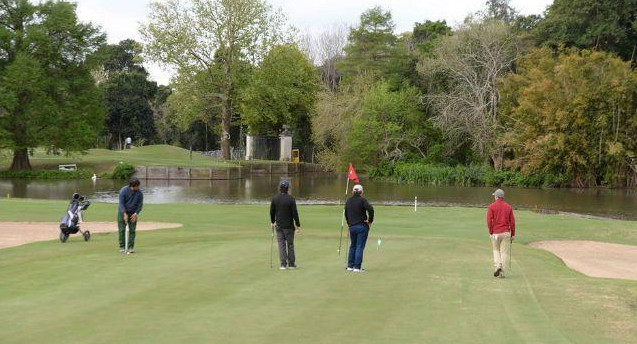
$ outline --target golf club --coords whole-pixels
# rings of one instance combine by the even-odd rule
[[[513,240],[512,238],[510,243],[509,260],[509,271],[512,271],[512,250],[513,244]]]
[[[130,224],[126,223],[125,232],[125,243],[124,252],[122,252],[126,255],[130,254],[129,249],[129,225]]]
[[[271,228],[271,237],[270,254],[270,268],[273,268],[273,250],[274,232],[274,225],[272,225]]]
[[[343,209],[341,224],[340,237],[339,242],[338,255],[340,256],[342,245],[343,232],[345,217],[345,209]],[[347,201],[348,192],[349,186],[349,178],[348,178],[346,183],[345,194],[345,201]]]
[[[342,244],[343,233],[344,225],[345,212],[343,209],[342,217],[340,233],[339,246],[338,251],[338,255],[340,256]]]

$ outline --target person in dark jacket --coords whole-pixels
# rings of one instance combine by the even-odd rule
[[[119,202],[117,219],[119,232],[119,244],[120,252],[125,252],[125,234],[126,226],[128,223],[129,229],[129,235],[128,252],[134,253],[136,226],[139,214],[141,213],[143,206],[143,194],[140,189],[140,181],[135,178],[130,180],[129,185],[123,187],[119,193]]]
[[[270,209],[271,227],[276,231],[281,265],[280,266],[281,270],[296,268],[294,245],[295,223],[297,234],[301,232],[301,227],[295,199],[288,194],[289,186],[289,182],[285,180],[279,184],[280,193],[272,198]]]
[[[363,254],[369,231],[374,220],[374,209],[365,198],[362,197],[363,193],[363,188],[360,184],[353,187],[353,195],[347,199],[345,206],[345,216],[349,229],[351,241],[348,258],[347,271],[360,272],[365,272],[365,269],[362,268]]]

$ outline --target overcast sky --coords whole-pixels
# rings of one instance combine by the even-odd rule
[[[412,30],[414,22],[422,22],[426,20],[446,20],[449,25],[453,26],[459,23],[469,14],[482,9],[486,0],[298,0],[268,0],[274,7],[281,8],[295,26],[302,32],[319,32],[330,27],[334,24],[355,25],[363,11],[374,6],[379,5],[391,11],[398,33]],[[81,20],[99,25],[107,33],[109,43],[116,43],[124,39],[131,38],[141,41],[138,29],[139,23],[146,21],[150,0],[74,0],[78,5],[78,15]],[[553,0],[512,0],[510,4],[523,14],[541,14]],[[152,65],[146,65],[153,79],[162,84],[167,84],[171,74],[160,66]]]

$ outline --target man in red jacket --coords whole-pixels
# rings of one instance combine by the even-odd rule
[[[492,194],[495,198],[495,202],[489,205],[487,213],[487,224],[492,243],[494,260],[494,277],[504,278],[504,269],[506,261],[509,259],[510,246],[514,239],[515,235],[515,220],[511,206],[504,201],[504,190],[498,189]]]

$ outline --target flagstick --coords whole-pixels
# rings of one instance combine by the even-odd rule
[[[341,225],[341,229],[340,236],[339,244],[338,255],[340,256],[342,244],[342,237],[344,225],[345,214],[345,210],[343,209]],[[345,198],[347,198],[347,192],[349,188],[349,177],[348,175],[347,180],[345,192]],[[348,233],[348,238],[349,236],[349,231]]]

